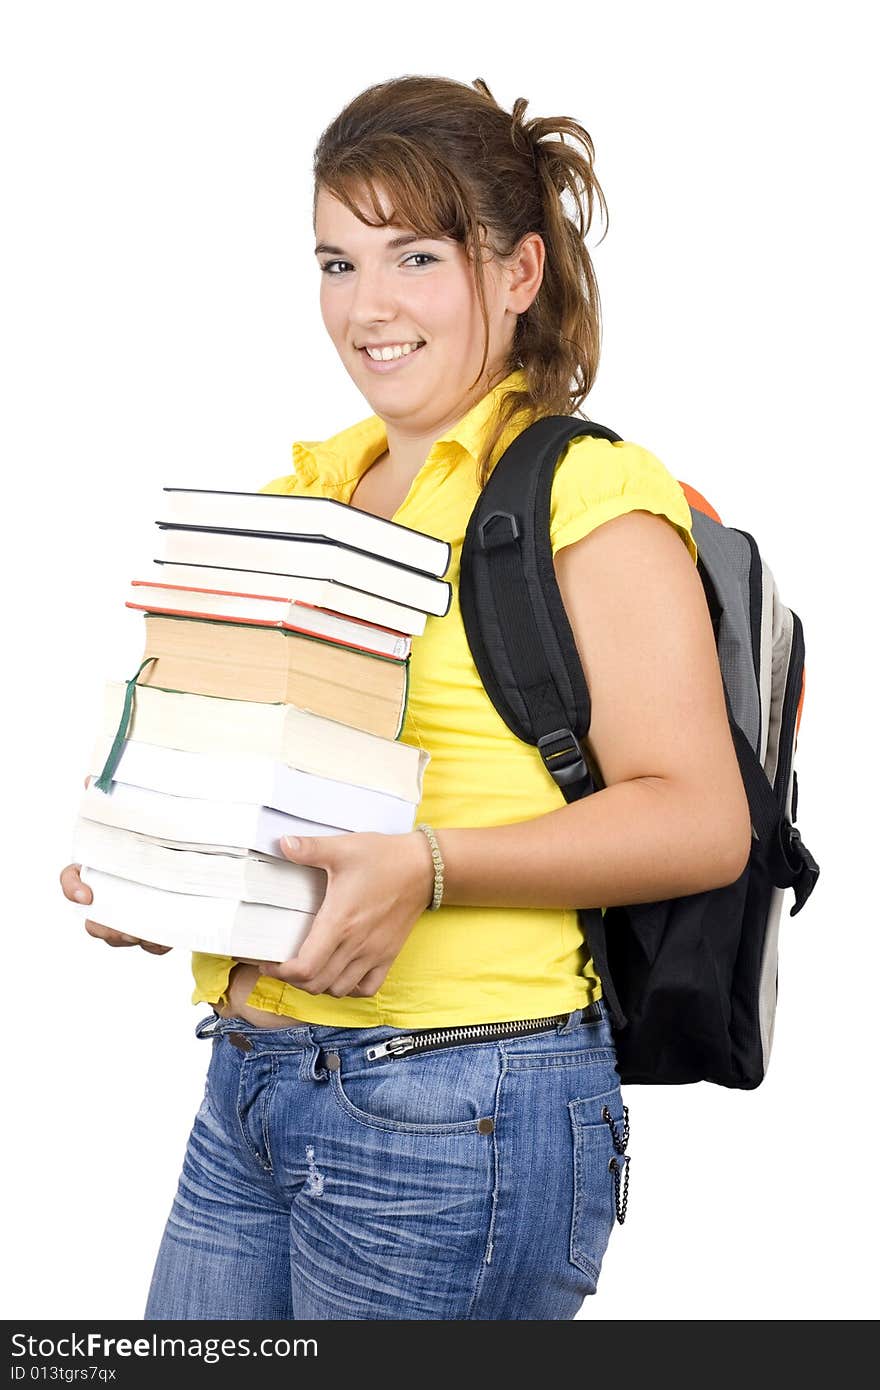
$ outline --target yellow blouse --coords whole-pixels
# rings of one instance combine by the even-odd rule
[[[478,495],[475,459],[503,392],[525,384],[521,368],[502,381],[435,442],[393,520],[448,540],[453,550],[445,577],[452,585],[452,607],[444,617],[429,616],[424,634],[413,639],[408,704],[401,739],[431,752],[416,818],[440,828],[492,826],[540,816],[565,804],[537,749],[517,739],[497,714],[484,689],[470,653],[458,603],[460,554],[467,522]],[[253,1007],[315,1023],[356,1027],[385,1026],[422,1028],[547,1016],[585,1006],[602,992],[585,946],[575,910],[444,906],[420,917],[377,993],[371,997],[318,996],[261,975],[246,1002]],[[656,457],[636,444],[583,437],[570,442],[557,468],[551,495],[551,540],[554,553],[614,517],[638,508],[664,516],[675,526],[696,563],[690,508],[680,485]],[[348,503],[360,477],[388,446],[384,422],[375,414],[325,441],[293,443],[294,473],[268,482],[263,492],[331,497]],[[194,1002],[225,1002],[232,958],[193,953]],[[522,423],[506,430],[492,456],[496,463]]]

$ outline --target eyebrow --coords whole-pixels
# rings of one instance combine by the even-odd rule
[[[386,249],[393,250],[412,243],[412,242],[431,239],[416,233],[410,232],[389,240]],[[348,255],[342,248],[324,243],[320,243],[315,248],[315,254],[326,253],[336,255]]]

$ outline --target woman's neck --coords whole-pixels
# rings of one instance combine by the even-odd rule
[[[416,420],[408,424],[385,420],[387,447],[372,466],[381,463],[384,472],[390,476],[398,486],[410,485],[427,459],[435,442],[457,423],[507,374],[506,369],[498,369],[492,374],[484,373],[480,383],[445,416],[426,427]]]

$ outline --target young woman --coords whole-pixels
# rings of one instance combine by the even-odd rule
[[[664,465],[639,445],[580,438],[567,447],[553,481],[551,533],[556,571],[593,700],[588,749],[606,787],[567,806],[534,748],[516,739],[496,713],[474,669],[457,601],[458,560],[469,515],[494,462],[531,418],[575,411],[593,384],[599,356],[599,302],[585,236],[601,194],[589,134],[569,118],[524,120],[524,99],[505,113],[483,83],[410,76],[366,89],[327,128],[316,147],[314,217],[322,319],[344,366],[373,412],[323,443],[293,445],[295,472],[263,490],[334,498],[450,541],[453,606],[414,642],[404,740],[430,750],[417,828],[407,835],[347,834],[284,846],[288,859],[327,870],[327,894],[298,956],[278,966],[195,954],[193,1000],[214,1006],[195,1032],[213,1042],[204,1100],[194,1123],[145,1309],[147,1319],[572,1319],[595,1288],[612,1227],[622,1215],[628,1127],[602,989],[578,928],[578,906],[629,904],[698,892],[736,880],[748,859],[751,831],[684,494]],[[73,864],[61,874],[66,896],[91,901]],[[114,947],[127,941],[106,924],[87,927]],[[420,1046],[400,1053],[381,1045],[416,1035]]]

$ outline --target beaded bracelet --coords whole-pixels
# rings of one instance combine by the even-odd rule
[[[434,884],[432,900],[427,910],[436,911],[440,906],[442,901],[444,888],[444,863],[433,827],[425,823],[419,823],[416,828],[424,833],[429,843],[434,869]]]

